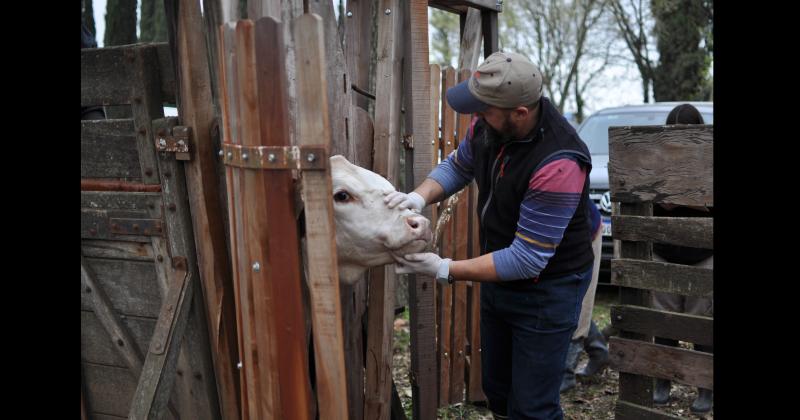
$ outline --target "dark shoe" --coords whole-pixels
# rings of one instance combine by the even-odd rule
[[[653,401],[655,405],[666,405],[669,401],[670,397],[671,381],[662,379],[655,379],[655,385],[653,395]]]
[[[701,413],[706,413],[710,411],[712,407],[713,403],[713,391],[706,389],[698,388],[698,396],[694,401],[690,408],[691,412],[700,414]]]
[[[564,392],[575,387],[576,384],[575,373],[580,353],[582,349],[582,339],[578,339],[570,342],[568,350],[562,382],[560,388],[560,392]]]
[[[584,378],[590,377],[602,372],[608,365],[608,346],[602,334],[596,324],[592,320],[588,336],[583,341],[584,348],[589,357],[589,361],[585,367],[576,373],[577,376]]]

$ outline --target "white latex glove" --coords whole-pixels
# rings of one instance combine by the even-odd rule
[[[396,274],[412,274],[412,273],[429,275],[435,278],[439,284],[448,285],[449,269],[449,264],[452,260],[449,258],[441,258],[436,253],[419,253],[406,255],[402,258],[396,257],[397,264],[396,265]]]
[[[390,209],[399,206],[400,210],[409,209],[418,211],[418,212],[422,210],[426,203],[423,197],[415,192],[408,193],[408,194],[394,190],[393,192],[387,193],[384,201]]]

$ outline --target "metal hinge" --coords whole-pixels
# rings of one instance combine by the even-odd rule
[[[171,129],[171,135],[165,130],[159,130],[158,134],[155,141],[157,151],[162,152],[171,152],[176,154],[176,160],[182,160],[186,161],[190,160],[189,145],[191,133],[191,128],[186,126],[176,126]]]

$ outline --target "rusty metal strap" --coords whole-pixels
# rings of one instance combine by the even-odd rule
[[[323,170],[327,168],[329,156],[325,146],[246,146],[228,143],[223,143],[220,155],[226,165],[243,168],[273,170],[286,170],[290,169],[305,170]]]
[[[191,136],[191,128],[184,126],[176,126],[169,130],[172,134],[168,134],[168,130],[164,129],[159,130],[158,135],[155,141],[156,150],[160,152],[171,152],[176,154],[176,160],[190,160],[190,155],[189,144]]]

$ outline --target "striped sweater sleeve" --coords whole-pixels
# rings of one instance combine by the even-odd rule
[[[564,154],[557,156],[543,165],[532,174],[526,193],[520,207],[520,215],[514,240],[510,246],[492,253],[496,270],[500,280],[512,280],[537,277],[546,266],[562,239],[566,229],[579,204],[587,173],[585,168],[581,166],[573,156]]]
[[[471,143],[474,132],[475,125],[479,117],[473,117],[469,130],[464,139],[460,141],[457,149],[449,154],[427,177],[439,183],[443,188],[445,193],[444,198],[446,198],[462,189],[474,178],[473,165],[473,151]]]

